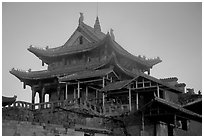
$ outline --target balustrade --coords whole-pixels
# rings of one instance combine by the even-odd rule
[[[89,101],[84,100],[80,99],[72,99],[74,100],[70,100],[56,101],[52,102],[38,103],[34,104],[21,101],[17,101],[11,105],[3,108],[7,108],[14,107],[20,108],[34,110],[51,109],[53,109],[57,107],[66,108],[72,107],[72,106],[76,105],[81,106],[89,110],[90,110],[99,115],[108,115],[121,114],[127,112],[129,112],[129,105],[127,104],[120,105],[110,104],[105,104],[105,106],[104,107],[99,105],[95,104],[95,100]]]

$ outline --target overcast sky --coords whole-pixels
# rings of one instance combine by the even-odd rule
[[[113,28],[116,40],[121,46],[134,55],[144,55],[148,58],[153,58],[159,56],[162,60],[162,62],[154,66],[151,71],[151,75],[158,78],[173,77],[178,77],[178,81],[186,83],[188,88],[193,88],[197,91],[202,89],[202,28],[202,3],[98,3],[99,8],[98,13],[103,33],[107,33],[112,28]],[[10,96],[17,95],[19,100],[31,102],[31,88],[27,86],[27,88],[23,90],[23,84],[14,76],[9,73],[9,72],[13,67],[25,70],[31,69],[34,70],[41,70],[47,68],[41,66],[41,60],[40,60],[26,49],[31,45],[43,48],[47,46],[52,47],[57,47],[63,45],[68,39],[77,27],[78,25],[79,12],[84,12],[84,22],[93,27],[97,13],[97,3],[3,3],[2,17],[3,23],[2,32],[3,30],[2,39],[2,94],[5,96]]]

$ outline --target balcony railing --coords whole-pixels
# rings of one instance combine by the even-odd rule
[[[97,103],[92,101],[94,100],[88,101],[80,99],[74,99],[72,100],[66,100],[50,102],[40,103],[33,104],[31,103],[21,101],[17,101],[12,104],[5,107],[4,108],[16,107],[19,108],[31,110],[37,110],[50,109],[54,109],[57,107],[68,109],[72,108],[74,106],[82,107],[93,112],[94,114],[99,115],[107,115],[109,116],[121,114],[127,112],[129,112],[129,105],[127,104],[120,105],[106,104],[105,104],[104,108],[102,105],[100,106],[96,104]],[[98,100],[97,98],[96,101]]]

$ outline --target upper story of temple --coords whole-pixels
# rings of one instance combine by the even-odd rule
[[[105,34],[101,32],[101,28],[98,16],[97,17],[93,28],[87,25],[83,21],[83,15],[80,16],[78,26],[74,32],[64,45],[59,47],[53,48],[46,47],[45,49],[41,49],[34,47],[30,46],[28,49],[31,53],[35,54],[42,62],[48,64],[48,70],[53,70],[72,66],[76,65],[89,63],[94,62],[99,62],[105,60],[109,57],[114,53],[118,61],[125,67],[130,71],[134,70],[138,70],[143,72],[150,70],[153,66],[162,61],[158,58],[154,59],[146,59],[141,57],[135,56],[131,54],[121,47],[115,40],[112,32]]]
[[[78,26],[74,32],[64,45],[54,48],[49,48],[48,46],[44,48],[36,48],[31,45],[27,50],[35,55],[42,61],[42,65],[47,64],[48,66],[47,70],[39,71],[32,71],[30,70],[25,72],[13,69],[9,72],[19,78],[21,81],[37,79],[49,78],[53,77],[66,75],[71,73],[89,69],[94,70],[99,68],[108,64],[113,66],[116,65],[122,70],[124,70],[134,74],[134,73],[139,72],[146,72],[150,75],[150,69],[155,65],[161,62],[160,58],[149,59],[139,56],[135,56],[127,51],[115,41],[114,35],[112,29],[106,34],[101,31],[101,28],[98,16],[95,21],[94,28],[84,23],[84,18],[83,13],[80,13],[79,21]]]

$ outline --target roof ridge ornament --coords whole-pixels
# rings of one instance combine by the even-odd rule
[[[113,41],[114,39],[115,41],[115,37],[113,33],[114,30],[111,28],[110,31],[110,35]]]
[[[94,30],[97,32],[101,32],[101,28],[98,16],[97,15],[94,26]]]
[[[79,23],[80,24],[84,21],[84,17],[82,12],[80,12]]]

